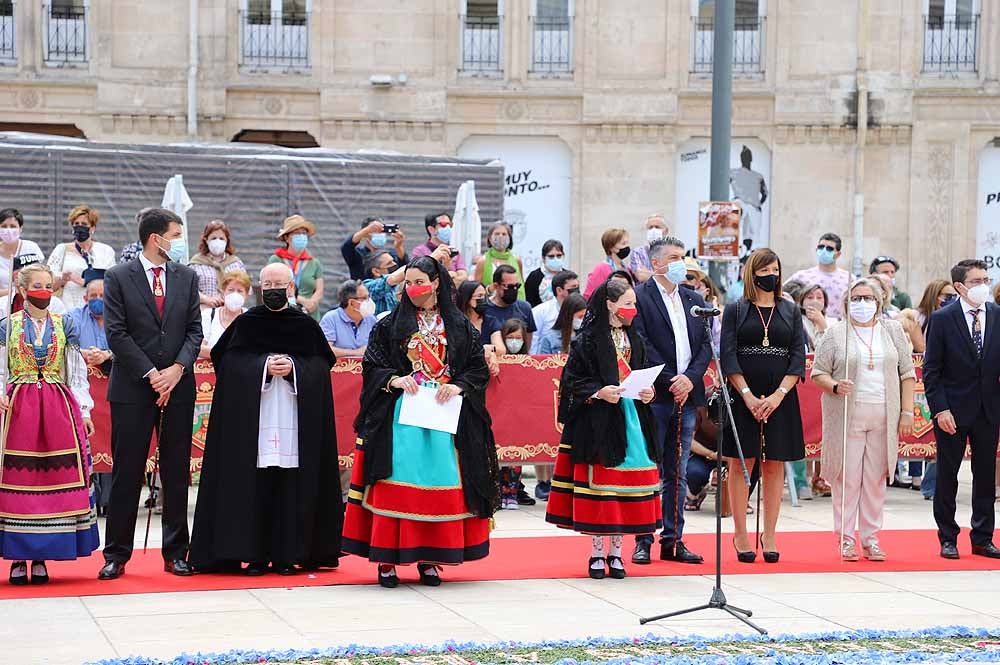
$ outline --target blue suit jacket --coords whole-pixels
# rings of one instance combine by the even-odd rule
[[[926,335],[926,345],[923,367],[925,393],[932,415],[950,409],[958,426],[970,426],[974,421],[982,407],[990,423],[996,423],[1000,418],[1000,307],[992,303],[985,303],[986,315],[982,359],[978,355],[970,333],[961,299],[957,299],[932,314]]]
[[[675,335],[666,306],[654,279],[650,279],[636,288],[638,314],[633,323],[646,343],[649,366],[665,365],[656,383],[657,402],[673,402],[673,397],[669,391],[671,380],[678,374]],[[698,293],[688,288],[678,287],[687,326],[687,336],[691,350],[691,360],[684,373],[692,382],[694,386],[687,403],[696,406],[705,406],[704,376],[712,357],[711,336],[707,333],[703,319],[691,317],[690,310],[692,306],[705,307],[705,301]]]

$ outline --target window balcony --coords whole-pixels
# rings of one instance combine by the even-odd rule
[[[310,68],[310,13],[306,11],[278,11],[270,12],[240,11],[239,66],[245,69],[264,69],[304,70]]]
[[[530,73],[542,75],[560,75],[571,74],[573,70],[573,20],[572,16],[540,17],[530,18],[531,50]]]
[[[471,16],[463,15],[460,22],[462,27],[461,52],[461,70],[463,74],[485,76],[498,76],[502,74],[502,34],[503,22],[501,16]]]
[[[977,61],[979,14],[924,17],[924,43],[922,67],[924,72],[935,73],[977,72]]]
[[[85,63],[89,60],[88,19],[89,9],[85,4],[73,2],[54,2],[43,4],[43,50],[46,64],[57,65],[76,63]]]
[[[752,76],[764,73],[764,51],[765,17],[735,17],[733,39],[733,75]],[[692,63],[691,72],[696,73],[709,73],[713,72],[714,46],[714,18],[694,18],[693,23]]]

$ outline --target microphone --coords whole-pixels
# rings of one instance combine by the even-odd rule
[[[717,308],[707,307],[692,306],[689,312],[692,317],[697,318],[706,318],[715,317],[721,315],[721,311]]]

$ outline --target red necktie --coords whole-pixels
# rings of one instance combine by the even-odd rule
[[[163,267],[153,267],[151,269],[153,273],[153,294],[159,316],[162,318],[164,310],[165,298],[165,294],[160,276],[163,270]]]

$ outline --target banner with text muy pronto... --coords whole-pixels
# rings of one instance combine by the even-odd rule
[[[499,377],[491,380],[487,393],[487,405],[492,417],[500,464],[513,465],[554,462],[562,429],[557,420],[559,381],[566,357],[558,356],[505,356],[500,358],[501,370]],[[335,409],[339,460],[342,468],[350,467],[356,440],[353,423],[359,409],[359,397],[362,381],[362,364],[360,359],[340,360],[331,372]],[[106,399],[107,377],[91,367],[90,386],[95,405],[92,415],[96,432],[91,442],[95,472],[109,472],[113,463],[110,444],[110,409]],[[197,391],[193,426],[191,472],[200,471],[215,382],[215,377],[210,361],[199,360],[194,369]],[[914,436],[900,443],[900,457],[917,458],[934,457],[935,449],[930,415],[923,392],[919,356],[915,356],[917,375]],[[798,385],[799,396],[808,457],[819,457],[822,433],[820,390],[810,380]],[[705,382],[710,383],[716,379],[715,369],[710,369]],[[153,468],[152,443],[147,468]],[[807,361],[807,376],[812,362],[811,355]]]

